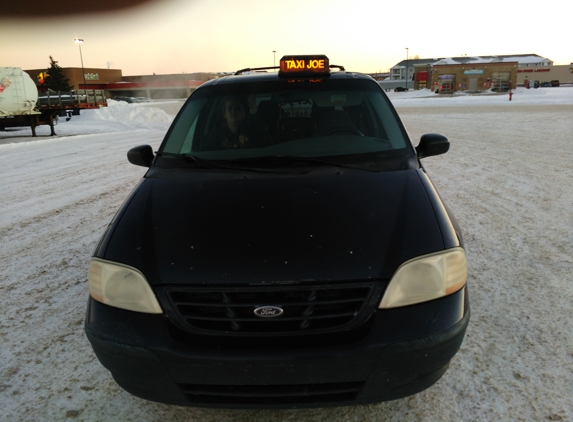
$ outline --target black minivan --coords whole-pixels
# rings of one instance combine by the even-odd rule
[[[100,362],[109,370],[118,384],[133,395],[149,400],[184,406],[240,408],[289,408],[339,406],[379,402],[413,395],[431,386],[443,375],[462,342],[470,318],[465,249],[458,224],[438,194],[421,163],[421,158],[444,153],[450,148],[448,138],[437,134],[425,134],[414,148],[394,108],[377,82],[367,75],[345,71],[342,66],[330,65],[327,56],[284,56],[278,68],[248,69],[200,85],[181,109],[156,153],[147,144],[128,151],[129,162],[150,168],[114,217],[96,248],[89,267],[89,301],[84,329]]]

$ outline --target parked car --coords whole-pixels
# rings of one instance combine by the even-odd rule
[[[540,83],[540,87],[550,87],[552,86],[551,82],[549,82],[545,81],[547,82],[542,82]]]
[[[114,97],[113,99],[117,101],[123,101],[129,103],[134,103],[135,101],[136,100],[132,97],[118,96],[120,97]]]
[[[402,87],[396,87],[394,90],[394,92],[404,92],[408,91],[408,88]]]
[[[554,87],[559,87],[560,85],[560,84],[559,80],[554,80],[550,81],[551,86]]]
[[[443,134],[425,134],[414,148],[391,102],[373,78],[329,64],[327,56],[283,56],[278,72],[249,72],[250,68],[205,83],[193,92],[178,114],[156,153],[147,144],[130,149],[128,161],[149,170],[115,215],[96,248],[89,266],[89,298],[84,330],[99,360],[112,374],[118,384],[132,394],[145,399],[174,405],[237,408],[289,408],[355,405],[396,399],[421,392],[442,377],[461,345],[470,316],[465,250],[460,227],[436,190],[420,160],[447,152],[451,143]]]

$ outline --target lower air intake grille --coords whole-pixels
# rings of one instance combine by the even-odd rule
[[[238,287],[222,288],[167,288],[166,292],[175,317],[187,330],[217,333],[232,333],[249,335],[258,334],[276,334],[318,332],[341,328],[367,319],[370,299],[374,288],[374,283],[358,283],[341,285]],[[256,315],[254,311],[259,307],[278,307],[284,312],[279,316],[266,318]]]
[[[179,386],[190,402],[200,404],[272,405],[338,402],[355,400],[364,383],[361,382],[347,382],[343,383],[294,385],[256,385],[252,386],[206,385],[183,384]]]

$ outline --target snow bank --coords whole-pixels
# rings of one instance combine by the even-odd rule
[[[416,90],[405,92],[387,92],[388,96],[396,107],[436,107],[459,106],[487,106],[496,105],[510,107],[517,105],[562,104],[560,105],[573,104],[573,87],[546,88],[530,89],[519,87],[513,91],[512,99],[510,102],[508,93],[497,93],[489,91],[484,93],[474,94],[464,92],[456,93],[453,96],[436,94],[432,91],[428,89]]]
[[[131,104],[121,101],[117,101],[110,99],[107,102],[108,106],[96,110],[92,113],[84,113],[81,120],[86,122],[103,120],[107,121],[122,122],[129,124],[135,123],[139,124],[150,123],[168,123],[173,120],[173,116],[169,115],[164,111],[158,108],[141,106]]]
[[[82,111],[80,116],[75,116],[68,122],[63,122],[61,118],[58,126],[58,130],[64,130],[64,133],[76,134],[88,131],[92,133],[98,133],[121,130],[146,129],[154,129],[161,130],[169,125],[173,121],[173,116],[158,108],[154,107],[149,107],[137,104],[130,104],[122,101],[108,100],[108,107],[103,107],[99,109]]]
[[[81,421],[300,421],[510,421],[573,420],[573,313],[573,197],[572,178],[573,88],[564,87],[517,91],[511,103],[505,95],[439,97],[422,92],[388,93],[414,141],[427,132],[444,133],[453,142],[447,154],[422,160],[438,190],[457,217],[464,231],[468,257],[469,289],[472,317],[463,345],[446,374],[435,386],[413,397],[370,406],[290,411],[251,411],[191,409],[148,402],[125,393],[98,362],[82,331],[87,297],[87,267],[93,248],[114,214],[147,169],[128,164],[125,154],[130,147],[148,143],[156,150],[170,123],[155,105],[112,104],[106,109],[87,111],[57,126],[55,138],[42,126],[43,136],[32,138],[29,129],[0,132],[0,185],[1,189],[0,236],[0,420],[51,421],[70,419]]]
[[[74,116],[68,121],[63,117],[59,117],[55,129],[58,136],[75,136],[85,134],[91,134],[129,132],[140,130],[156,130],[165,132],[175,116],[166,112],[162,108],[172,109],[174,105],[178,109],[181,105],[182,101],[176,101],[157,103],[138,103],[132,104],[121,101],[110,100],[107,107],[90,110],[81,110],[80,116]],[[0,149],[2,144],[19,143],[23,141],[50,142],[54,141],[43,139],[50,134],[49,126],[40,126],[35,129],[40,138],[27,139],[31,136],[31,129],[25,127],[8,129],[4,132],[0,132]]]

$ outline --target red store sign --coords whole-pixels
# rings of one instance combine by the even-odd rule
[[[517,71],[518,73],[533,72],[548,72],[552,69],[548,68],[543,68],[539,69],[518,69]]]

